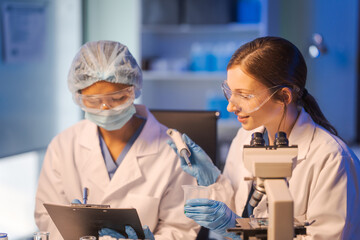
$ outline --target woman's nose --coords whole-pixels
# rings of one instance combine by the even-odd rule
[[[236,108],[234,104],[233,103],[229,101],[227,106],[226,109],[228,112],[234,112]]]
[[[239,107],[234,104],[233,103],[232,101],[228,101],[227,110],[229,112],[233,112],[240,109],[239,108]]]
[[[102,103],[101,106],[101,110],[109,110],[110,108],[110,106],[105,103]]]

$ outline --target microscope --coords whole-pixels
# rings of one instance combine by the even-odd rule
[[[291,177],[293,168],[295,165],[298,153],[298,146],[289,146],[285,132],[278,132],[275,137],[274,145],[265,146],[265,142],[263,138],[263,134],[259,132],[252,133],[251,145],[244,145],[243,152],[243,159],[245,167],[253,174],[254,178],[246,179],[254,181],[253,187],[254,191],[249,202],[252,207],[256,207],[265,193],[267,195],[268,213],[268,219],[261,219],[261,221],[250,216],[250,220],[242,218],[237,219],[238,224],[236,228],[229,229],[227,230],[239,234],[243,234],[243,240],[250,236],[263,236],[256,239],[281,240],[288,240],[293,239],[296,234],[304,234],[305,228],[297,226],[294,232],[294,219],[293,200],[288,188],[287,177]]]

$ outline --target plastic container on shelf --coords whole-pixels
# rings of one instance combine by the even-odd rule
[[[185,0],[183,10],[184,8],[183,17],[183,23],[190,24],[224,24],[228,23],[232,21],[232,0]]]
[[[204,44],[197,42],[196,42],[191,45],[190,56],[190,70],[193,71],[206,71],[207,69],[207,58],[208,50]]]
[[[147,25],[162,24],[180,24],[180,0],[142,0],[142,20],[143,24]]]
[[[190,70],[193,71],[221,72],[225,72],[228,63],[232,55],[238,47],[235,42],[230,42],[232,41],[227,42],[223,42],[213,43],[202,43],[196,42],[192,44],[190,52]]]
[[[260,22],[261,10],[261,4],[260,0],[238,0],[237,3],[237,22],[247,24],[255,24]]]
[[[215,71],[226,71],[227,65],[230,60],[232,55],[238,47],[235,42],[221,42],[216,44],[215,44],[213,48],[213,52],[216,60],[215,67]]]
[[[162,72],[170,71],[175,72],[183,72],[188,70],[188,62],[186,58],[183,58],[180,57],[176,58],[156,58],[152,59],[149,63],[149,66],[147,70]]]

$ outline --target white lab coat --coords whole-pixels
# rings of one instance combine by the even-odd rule
[[[298,145],[298,157],[296,165],[289,180],[289,188],[294,201],[294,216],[301,221],[317,221],[307,228],[307,236],[303,239],[322,239],[326,240],[341,239],[360,239],[360,164],[359,160],[351,150],[338,138],[332,135],[314,122],[309,115],[303,109],[289,137],[289,145]],[[247,131],[241,128],[238,132],[231,145],[223,174],[212,187],[217,187],[217,194],[224,196],[224,190],[228,196],[233,196],[232,200],[228,198],[225,202],[241,217],[251,188],[252,181],[244,181],[244,177],[252,177],[251,173],[244,167],[242,150],[244,145],[249,145],[252,132],[263,132],[265,128],[261,127],[251,131]],[[255,217],[267,217],[266,194],[254,211]],[[233,190],[233,195],[229,194]]]
[[[47,150],[40,175],[36,197],[35,219],[40,231],[50,231],[50,238],[54,240],[62,238],[43,206],[43,203],[49,203],[69,205],[74,198],[82,199],[82,189],[86,186],[89,190],[88,203],[99,204],[108,204],[114,208],[136,208],[142,224],[147,225],[154,234],[156,240],[165,239],[195,239],[199,228],[195,222],[184,215],[183,191],[180,185],[196,184],[195,179],[183,171],[180,166],[179,160],[174,152],[167,143],[166,127],[160,124],[144,106],[136,105],[137,113],[147,118],[145,126],[110,181],[99,144],[98,130],[95,124],[87,120],[83,120],[61,133],[52,140]]]

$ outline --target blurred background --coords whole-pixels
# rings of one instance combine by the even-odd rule
[[[226,66],[231,55],[241,44],[260,36],[270,35],[285,37],[299,47],[308,65],[308,76],[307,89],[317,100],[326,117],[337,129],[341,137],[357,152],[360,139],[359,97],[358,90],[359,75],[358,70],[359,42],[358,34],[359,24],[359,2],[355,0],[193,0],[0,0],[0,42],[1,46],[0,75],[0,232],[7,232],[10,239],[27,239],[36,229],[33,218],[34,200],[38,176],[46,147],[53,137],[82,118],[82,112],[73,102],[67,87],[67,74],[73,57],[83,43],[96,40],[115,40],[127,45],[143,69],[143,95],[137,101],[152,109],[218,110],[221,114],[218,124],[218,166],[223,166],[230,143],[240,125],[226,110],[226,101],[222,94],[221,83],[226,77]]]

